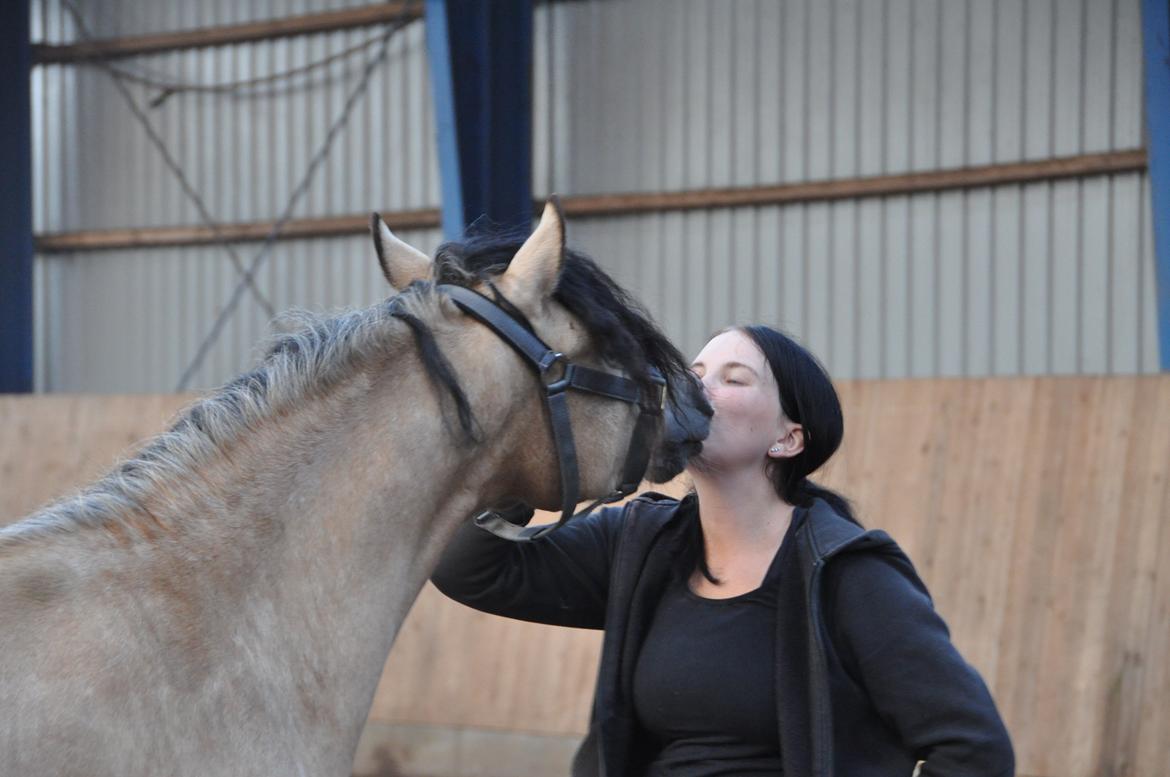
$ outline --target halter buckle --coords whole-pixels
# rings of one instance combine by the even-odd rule
[[[570,384],[573,372],[573,365],[567,359],[563,353],[550,351],[543,355],[537,365],[541,380],[549,395],[565,391]]]

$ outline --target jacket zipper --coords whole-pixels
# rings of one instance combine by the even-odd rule
[[[825,685],[826,679],[825,648],[823,639],[818,592],[820,579],[824,564],[824,558],[818,558],[814,561],[808,594],[809,615],[815,642],[813,653],[814,667],[815,693],[812,700],[815,715],[814,730],[816,738],[814,756],[814,777],[833,777],[833,770],[831,760],[831,748],[828,741],[830,733],[825,709],[827,689]]]

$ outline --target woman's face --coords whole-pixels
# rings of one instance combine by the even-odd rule
[[[793,445],[802,445],[800,426],[789,421],[782,412],[775,378],[762,352],[749,336],[738,330],[730,330],[716,336],[705,345],[692,364],[692,369],[701,381],[714,412],[708,436],[699,455],[690,464],[699,471],[726,472],[748,467],[759,467],[766,456],[794,456]]]

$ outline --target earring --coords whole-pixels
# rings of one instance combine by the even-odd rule
[[[781,452],[781,450],[780,446],[772,446],[769,450],[769,452],[773,453],[777,453]]]

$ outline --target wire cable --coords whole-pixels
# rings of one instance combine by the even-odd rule
[[[367,90],[375,69],[387,59],[391,37],[412,21],[413,17],[405,15],[388,23],[383,33],[362,43],[319,61],[268,76],[217,85],[182,84],[135,74],[101,59],[91,61],[107,72],[122,96],[188,197],[192,200],[205,224],[211,229],[218,245],[228,253],[240,278],[179,380],[176,391],[185,391],[223,330],[227,320],[238,306],[245,290],[249,290],[271,319],[275,311],[256,285],[255,276],[288,222],[341,131],[347,123],[354,107]],[[311,159],[305,172],[281,213],[246,268],[235,249],[223,236],[222,227],[214,218],[126,86],[127,81],[165,90],[150,103],[157,106],[171,94],[184,91],[229,92],[303,74],[369,48],[376,43],[380,45],[377,54],[364,65],[359,82],[349,94],[340,114],[333,122],[321,146]],[[94,40],[73,0],[64,0],[64,6],[73,17],[83,41]]]
[[[189,180],[163,140],[124,83],[119,73],[103,60],[95,60],[96,64],[109,74],[115,86],[137,120],[141,124],[151,143],[161,155],[164,163],[176,178],[181,188],[197,209],[201,220],[212,232],[216,244],[222,247],[228,255],[237,273],[241,275],[258,303],[269,317],[276,315],[273,307],[256,285],[252,276],[244,267],[243,261],[233,246],[223,236],[221,223],[212,216],[206,204]],[[66,9],[74,19],[83,40],[92,40],[88,27],[72,0],[67,0],[64,4]]]
[[[263,76],[216,84],[201,84],[138,72],[106,62],[98,61],[98,65],[117,73],[123,80],[159,90],[159,94],[148,103],[151,108],[159,107],[167,99],[173,95],[187,93],[211,93],[215,94],[230,93],[307,74],[326,67],[335,62],[365,51],[379,43],[383,37],[381,33],[346,49],[314,62]],[[82,64],[94,62],[85,59]]]
[[[292,216],[296,206],[307,191],[313,177],[330,150],[335,139],[346,124],[356,103],[365,93],[374,71],[386,58],[390,39],[394,33],[406,25],[410,18],[391,24],[382,37],[382,44],[377,54],[366,63],[359,83],[350,93],[340,114],[334,121],[321,147],[313,157],[303,177],[291,196],[281,216],[271,229],[247,270],[249,278],[253,276],[268,256],[276,239]],[[178,383],[177,391],[185,391],[194,375],[217,339],[227,319],[237,306],[247,283],[241,281],[235,288]]]

